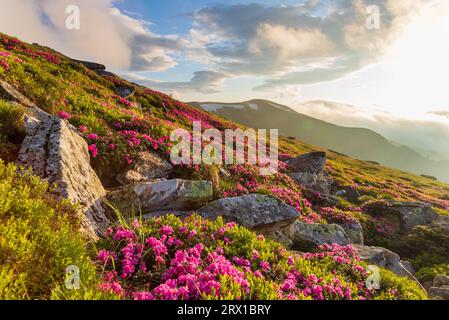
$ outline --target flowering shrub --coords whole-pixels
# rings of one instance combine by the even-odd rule
[[[112,293],[123,299],[149,300],[158,299],[166,300],[221,299],[370,299],[383,295],[385,291],[375,292],[364,287],[368,275],[352,247],[331,246],[327,245],[320,247],[319,252],[306,254],[302,256],[289,253],[281,246],[232,223],[225,223],[220,219],[214,222],[204,220],[197,216],[192,216],[183,221],[173,216],[166,217],[151,220],[143,224],[136,220],[133,224],[108,229],[103,240],[96,245],[102,249],[98,252],[97,261],[103,275],[103,282],[99,287],[107,293]],[[413,288],[414,298],[421,298],[419,289]],[[400,299],[403,292],[398,289],[394,296],[388,297]],[[410,281],[404,279],[407,285]]]

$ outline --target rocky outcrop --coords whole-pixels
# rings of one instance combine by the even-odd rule
[[[417,282],[418,282],[416,278],[410,272],[400,259],[399,255],[385,248],[368,246],[354,245],[355,248],[358,254],[361,259],[369,264],[375,265],[389,270],[396,274],[400,276],[407,277]]]
[[[266,232],[275,231],[290,224],[296,220],[301,215],[298,211],[292,207],[287,205],[277,198],[272,196],[254,194],[244,196],[220,199],[211,203],[200,209],[200,214],[205,218],[214,220],[221,216],[228,221],[233,221],[243,226],[262,232]]]
[[[356,244],[363,245],[364,241],[363,228],[360,222],[356,221],[357,222],[347,222],[343,224],[340,225],[344,230],[348,236],[351,242],[351,243]]]
[[[330,194],[330,183],[329,178],[326,177],[324,173],[324,169],[326,161],[326,152],[312,152],[286,161],[290,171],[289,176],[297,183],[301,185],[305,188],[326,195]]]
[[[432,299],[438,299],[449,300],[449,276],[445,275],[437,275],[434,279],[432,284],[429,290],[428,289],[429,295]]]
[[[409,233],[414,227],[421,225],[427,225],[431,224],[439,218],[439,215],[428,204],[417,202],[397,202],[392,201],[388,202],[377,202],[366,205],[363,209],[367,214],[381,216],[390,215],[399,218],[401,225],[401,232],[405,234]]]
[[[105,65],[93,62],[78,60],[72,59],[73,62],[82,64],[84,66],[89,69],[93,71],[104,71],[106,70],[106,66]]]
[[[335,224],[309,224],[299,221],[295,221],[294,223],[282,230],[282,233],[286,235],[293,242],[292,249],[299,251],[313,251],[317,246],[325,244],[336,244],[344,246],[351,243],[349,238],[343,228]]]
[[[289,160],[286,162],[293,172],[300,172],[316,174],[323,173],[327,157],[325,152],[313,152],[311,153],[305,154]]]
[[[394,211],[398,212],[401,218],[403,231],[408,232],[416,226],[421,225],[427,225],[433,222],[438,219],[439,215],[428,205],[423,203],[415,202],[392,202],[390,208]]]
[[[23,95],[10,84],[0,79],[0,99],[8,101],[19,104],[27,108],[29,112],[39,117],[46,117],[48,114],[39,108],[33,102]]]
[[[436,287],[449,286],[449,276],[445,275],[438,275],[434,278],[433,282],[433,286]]]
[[[174,167],[167,161],[161,158],[160,156],[153,152],[148,151],[144,151],[139,153],[138,160],[131,169],[121,174],[117,177],[117,181],[123,185],[127,185],[135,183],[148,182],[155,179],[168,179]]]
[[[33,173],[48,181],[51,185],[56,184],[55,194],[62,198],[68,199],[73,203],[79,204],[82,212],[82,231],[87,237],[95,239],[109,223],[102,205],[102,200],[106,196],[106,192],[96,174],[90,165],[90,158],[87,143],[68,122],[40,111],[33,116],[26,116],[25,124],[27,133],[19,154],[18,164],[27,167],[31,167]]]
[[[122,187],[108,193],[108,199],[116,205],[119,210],[125,214],[131,213],[131,211],[138,212],[145,214],[153,212],[162,211],[179,210],[186,211],[198,209],[209,201],[213,194],[212,182],[206,181],[195,181],[175,179],[173,180],[165,180],[143,183]]]
[[[431,287],[429,290],[429,296],[433,299],[449,300],[449,286],[443,286],[441,287]]]
[[[131,87],[127,86],[117,86],[115,89],[116,94],[121,97],[125,98],[129,97],[135,93],[135,89]]]

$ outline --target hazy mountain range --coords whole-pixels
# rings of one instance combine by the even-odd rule
[[[299,113],[286,106],[264,100],[253,100],[245,102],[233,103],[201,102],[190,102],[189,104],[196,106],[231,120],[253,128],[277,128],[282,136],[294,137],[306,142],[339,152],[363,160],[375,161],[387,166],[418,174],[432,175],[443,181],[449,182],[449,161],[432,160],[411,148],[389,140],[380,134],[370,129],[340,126]]]

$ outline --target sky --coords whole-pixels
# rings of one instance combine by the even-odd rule
[[[220,1],[206,0],[0,0],[0,31],[27,41],[48,45],[72,57],[97,61],[106,64],[108,69],[131,80],[168,93],[184,101],[211,101],[236,102],[259,98],[272,100],[295,108],[300,111],[322,119],[347,125],[374,127],[395,140],[403,136],[402,127],[419,120],[425,136],[430,140],[437,134],[449,139],[449,58],[449,0],[269,0],[261,1],[225,0]],[[80,8],[80,30],[70,30],[65,27],[67,5],[74,5]],[[314,109],[303,103],[312,100],[337,101],[330,113],[328,106],[314,104]],[[385,130],[385,118],[397,125],[397,130]],[[347,105],[356,106],[356,110],[348,109]]]

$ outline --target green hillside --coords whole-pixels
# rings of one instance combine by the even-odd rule
[[[0,203],[5,204],[0,213],[0,275],[9,275],[0,279],[0,298],[27,299],[67,298],[80,299],[111,298],[142,299],[417,299],[425,299],[428,295],[414,282],[382,269],[382,289],[373,291],[365,287],[367,277],[366,264],[359,259],[351,246],[324,245],[305,255],[287,251],[279,244],[244,228],[221,220],[211,222],[194,215],[184,220],[170,216],[132,223],[119,219],[95,245],[80,238],[76,231],[79,222],[70,217],[71,208],[67,208],[50,197],[45,184],[40,185],[34,177],[17,177],[13,166],[5,167],[1,164]],[[168,159],[172,145],[169,138],[171,131],[177,128],[192,130],[192,121],[201,121],[204,128],[238,128],[238,124],[173,99],[165,94],[134,84],[103,70],[101,66],[84,64],[45,47],[27,44],[0,33],[0,80],[12,86],[46,112],[66,120],[78,130],[88,143],[92,165],[106,189],[118,187],[116,176],[139,160],[139,151],[151,150]],[[176,166],[172,178],[213,181],[214,199],[240,196],[252,193],[275,196],[301,213],[300,220],[307,223],[327,224],[360,221],[366,230],[368,244],[384,246],[396,250],[403,259],[412,260],[425,281],[448,268],[447,234],[417,227],[406,239],[383,233],[374,227],[383,221],[372,217],[371,212],[383,205],[386,200],[422,202],[429,204],[440,216],[449,215],[449,185],[329,151],[325,172],[332,180],[332,195],[336,203],[328,204],[318,195],[298,185],[289,177],[290,169],[283,161],[305,153],[321,149],[296,139],[282,138],[280,142],[281,171],[272,177],[261,176],[256,165],[232,165],[224,167],[230,174],[221,176],[219,166]],[[4,93],[0,92],[0,156],[4,162],[14,162],[24,136],[22,118],[30,110],[5,99]],[[60,287],[66,266],[80,260],[89,275],[88,286],[77,292],[67,292]],[[51,262],[52,276],[38,275],[33,279],[34,261],[39,261],[41,250],[45,251],[45,259]],[[188,274],[203,286],[199,291],[174,270],[177,263],[181,266],[190,261],[195,272]],[[48,211],[48,219],[43,221],[32,216]],[[220,262],[221,273],[214,269],[214,261]],[[23,179],[33,179],[31,191]],[[41,282],[46,290],[36,290],[36,284]],[[118,94],[125,90],[131,93],[125,98]],[[48,250],[42,249],[48,239],[51,246]],[[24,203],[12,195],[18,194],[25,199]],[[60,243],[61,251],[55,249],[55,243]],[[55,212],[65,213],[62,220]]]

